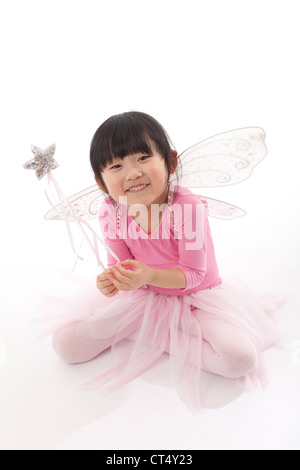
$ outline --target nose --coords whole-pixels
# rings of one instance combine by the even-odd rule
[[[126,177],[127,180],[133,180],[138,178],[142,176],[142,171],[137,167],[133,165],[128,169]]]

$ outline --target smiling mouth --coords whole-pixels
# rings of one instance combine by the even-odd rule
[[[128,189],[127,192],[137,192],[141,191],[145,189],[150,185],[148,184],[144,184],[140,185],[134,186]]]

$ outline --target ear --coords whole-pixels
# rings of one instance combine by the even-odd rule
[[[170,174],[173,174],[175,171],[177,167],[178,161],[178,155],[176,151],[174,150],[171,151],[170,169]]]
[[[102,184],[96,176],[95,175],[95,180],[100,189],[105,193],[108,194],[108,192],[105,186],[102,185]]]

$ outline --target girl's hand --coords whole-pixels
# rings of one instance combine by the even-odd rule
[[[102,273],[101,274],[97,276],[97,287],[103,295],[107,296],[108,297],[112,297],[118,293],[118,290],[107,275],[107,273],[112,273],[111,269],[107,269],[107,271]]]
[[[134,260],[131,259],[120,262],[118,262],[116,266],[111,266],[112,273],[108,275],[111,280],[115,286],[119,290],[133,290],[137,289],[142,286],[151,283],[151,268],[141,262]],[[125,266],[130,266],[134,269],[132,270],[125,269]]]

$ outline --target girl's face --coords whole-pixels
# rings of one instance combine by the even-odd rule
[[[134,204],[143,204],[149,208],[153,204],[162,204],[167,201],[168,189],[168,174],[165,161],[157,151],[153,151],[152,155],[146,155],[141,153],[129,155],[122,159],[116,159],[110,164],[109,164],[101,174],[109,194],[115,201],[120,202],[119,198],[123,196],[127,197],[127,206],[129,207]]]

